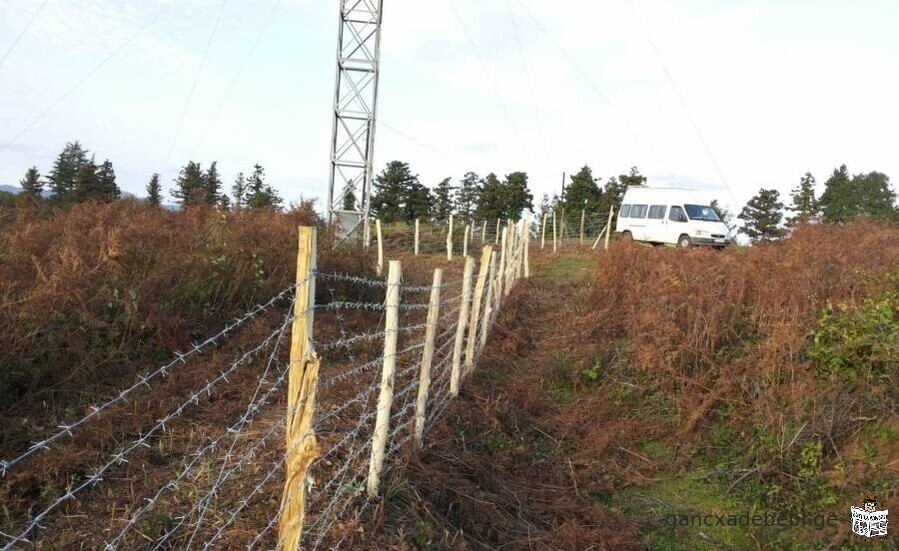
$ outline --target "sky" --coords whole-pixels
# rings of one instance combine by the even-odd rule
[[[788,194],[807,170],[817,177],[820,191],[833,168],[845,163],[853,173],[879,170],[899,179],[899,33],[899,3],[894,0],[603,0],[384,0],[379,112],[375,154],[376,171],[392,160],[407,161],[427,186],[468,172],[505,174],[526,170],[535,198],[560,191],[563,171],[571,174],[587,163],[602,182],[637,165],[651,185],[691,187],[737,211],[763,186]],[[286,201],[326,197],[339,0],[0,0],[0,184],[16,184],[33,164],[44,174],[67,141],[79,140],[100,159],[113,160],[121,189],[141,196],[152,173],[159,172],[167,189],[187,160],[216,161],[227,183],[259,162]]]

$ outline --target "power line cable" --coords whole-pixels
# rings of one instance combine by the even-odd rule
[[[535,117],[538,130],[540,135],[544,158],[545,163],[549,164],[549,159],[546,135],[538,105],[535,98],[533,84],[530,72],[525,57],[517,22],[512,7],[511,0],[507,0],[507,4],[518,49],[519,56],[521,60]]]
[[[645,38],[649,44],[663,70],[666,77],[690,122],[699,140],[710,160],[719,178],[724,185],[735,208],[738,205],[720,166],[682,94],[642,19],[634,0],[628,0],[640,28]]]
[[[21,137],[49,114],[54,109],[99,71],[150,27],[175,5],[180,0],[172,0],[161,9],[149,20],[90,71],[50,105],[0,148],[0,153],[2,153],[12,145],[18,141]]]
[[[203,54],[182,112],[177,129],[169,148],[161,175],[164,176],[167,171],[174,149],[181,132],[201,75],[205,66],[211,47],[220,25],[227,2],[227,0],[222,0],[216,19],[209,37]]]
[[[45,7],[48,4],[49,0],[44,0],[44,1],[33,15],[24,28],[14,40],[6,52],[0,60],[0,68],[3,64],[15,48],[23,37],[26,34]]]
[[[195,159],[199,150],[205,142],[206,138],[218,120],[227,101],[239,82],[244,71],[253,55],[260,44],[263,36],[270,25],[278,9],[282,3],[282,0],[275,0],[267,17],[260,28],[250,49],[247,53],[219,103],[213,115],[193,151],[191,157]]]
[[[476,164],[469,161],[444,152],[392,126],[381,119],[377,122],[394,133],[415,144],[436,154],[464,165],[473,168],[477,166]]]

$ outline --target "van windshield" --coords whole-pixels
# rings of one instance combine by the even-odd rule
[[[690,219],[693,220],[705,221],[720,222],[720,219],[716,212],[709,206],[691,205],[687,203],[684,207]]]

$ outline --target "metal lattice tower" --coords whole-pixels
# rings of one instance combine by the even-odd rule
[[[373,159],[378,88],[381,25],[383,0],[340,0],[340,19],[332,133],[331,164],[328,197],[329,221],[338,223],[343,235],[348,235],[362,223],[363,229],[363,243],[368,244],[370,234],[369,217],[373,171],[372,164]]]

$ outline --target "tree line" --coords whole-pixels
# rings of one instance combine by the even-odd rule
[[[889,177],[885,174],[876,171],[851,175],[845,164],[834,170],[826,182],[824,191],[820,197],[816,197],[816,178],[809,172],[802,176],[798,184],[791,190],[789,207],[784,205],[777,190],[762,188],[743,208],[739,216],[744,223],[741,231],[753,242],[763,242],[776,240],[788,235],[791,229],[802,223],[845,223],[859,216],[865,216],[877,219],[899,221],[899,210],[895,205],[896,193],[891,189]]]
[[[468,171],[455,185],[451,178],[443,178],[433,189],[421,183],[418,175],[413,172],[409,164],[401,161],[391,161],[373,180],[371,214],[386,223],[402,222],[411,223],[416,219],[444,222],[452,215],[462,220],[487,219],[520,219],[525,211],[536,212],[541,216],[557,210],[599,212],[607,212],[612,205],[619,205],[628,186],[643,184],[646,180],[635,166],[628,174],[609,178],[605,185],[601,185],[601,179],[593,176],[591,168],[586,165],[570,178],[561,193],[551,196],[544,194],[538,210],[534,209],[534,198],[529,186],[528,173],[516,170],[502,178],[491,172],[484,177]],[[351,183],[344,192],[343,207],[349,210],[358,209],[355,185]]]
[[[41,198],[46,190],[51,194],[50,199],[53,203],[60,204],[90,201],[108,202],[121,198],[121,190],[117,184],[113,163],[108,159],[98,164],[94,156],[77,141],[67,144],[54,160],[47,177],[42,177],[36,166],[30,167],[20,182],[24,197]],[[213,161],[205,171],[200,162],[190,161],[179,172],[170,194],[182,207],[204,204],[226,209],[260,208],[281,209],[283,201],[274,187],[267,183],[264,168],[257,163],[246,177],[243,172],[238,174],[231,188],[231,196],[225,191],[217,162]],[[163,191],[159,173],[154,173],[146,187],[148,203],[158,207],[163,204]]]

